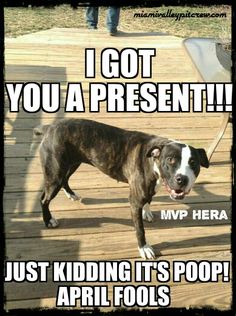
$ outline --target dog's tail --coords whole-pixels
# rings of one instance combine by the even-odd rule
[[[50,126],[51,125],[38,125],[38,126],[34,128],[33,132],[35,136],[41,136],[41,135],[43,136],[47,131]]]
[[[39,137],[37,136],[44,136],[50,125],[40,125],[36,127],[33,130],[33,137],[34,135],[32,142],[30,146],[30,150],[29,152],[30,156],[34,156],[34,155],[39,144],[37,140],[35,139]]]

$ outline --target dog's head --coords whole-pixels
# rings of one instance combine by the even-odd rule
[[[200,166],[207,168],[209,167],[209,162],[206,153],[204,149],[197,149],[193,147],[180,143],[173,141],[161,146],[157,145],[154,145],[148,150],[147,155],[148,157],[152,157],[153,163],[154,172],[159,173],[169,193],[171,198],[175,200],[179,200],[184,198],[190,191],[200,171]]]

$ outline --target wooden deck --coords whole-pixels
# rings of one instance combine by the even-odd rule
[[[10,113],[6,107],[5,126],[5,176],[6,182],[4,198],[6,245],[7,260],[38,260],[42,261],[79,260],[119,260],[126,259],[132,262],[139,259],[135,234],[130,214],[128,199],[128,185],[114,181],[90,166],[84,165],[73,175],[70,181],[71,187],[83,197],[82,202],[71,202],[61,191],[51,204],[52,212],[60,222],[60,228],[53,230],[46,229],[43,224],[39,202],[43,181],[38,155],[37,144],[35,150],[30,152],[30,146],[32,142],[32,128],[39,124],[49,123],[64,117],[77,117],[90,118],[124,128],[153,133],[187,142],[192,145],[203,147],[207,149],[217,132],[222,118],[221,114],[213,113],[154,113],[150,114],[138,113],[107,113],[104,105],[99,113],[64,113],[63,106],[58,113],[52,114],[43,113],[29,114],[21,110],[19,113]],[[85,87],[89,80],[84,78],[84,48],[89,47],[96,47],[98,54],[106,46],[115,47],[119,49],[126,47],[156,47],[158,55],[153,65],[153,82],[196,82],[197,74],[182,45],[182,39],[173,36],[151,33],[127,33],[119,37],[109,37],[105,32],[97,31],[96,33],[77,29],[52,29],[11,39],[6,39],[5,49],[6,81],[60,82],[62,87],[61,104],[65,103],[65,91],[67,82],[82,82]],[[203,169],[191,194],[181,203],[172,202],[163,188],[155,198],[152,207],[155,217],[154,223],[145,223],[147,239],[159,255],[158,260],[207,260],[231,260],[230,242],[231,184],[231,164],[230,159],[231,131],[229,126],[212,159],[212,166],[208,169]],[[171,297],[171,307],[201,307],[210,306],[220,309],[229,309],[231,302],[231,283],[188,283],[184,281],[176,284],[170,281]],[[45,283],[7,283],[5,289],[8,309],[21,308],[54,307],[58,284],[53,283],[49,272],[49,281]],[[209,209],[226,210],[230,220],[192,220],[190,211],[194,209]],[[189,216],[184,220],[160,220],[160,210],[168,209],[189,209]],[[106,81],[99,76],[95,80]],[[111,293],[112,284],[108,285]],[[88,100],[85,94],[86,105]]]

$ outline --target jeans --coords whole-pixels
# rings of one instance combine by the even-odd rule
[[[111,32],[115,32],[117,31],[117,27],[119,23],[120,9],[120,7],[115,7],[112,6],[108,7],[106,21],[107,29]],[[86,21],[89,27],[96,28],[98,23],[98,19],[99,7],[88,7],[86,13]]]

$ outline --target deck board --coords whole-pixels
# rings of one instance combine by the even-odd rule
[[[128,201],[124,199],[124,203],[115,203],[104,206],[104,202],[102,209],[95,204],[84,204],[83,207],[79,204],[66,203],[60,208],[59,201],[64,201],[60,197],[58,204],[51,208],[54,216],[59,220],[60,226],[57,230],[50,230],[45,228],[41,216],[40,204],[36,205],[33,211],[29,212],[20,211],[17,213],[13,212],[5,214],[5,221],[6,237],[10,239],[19,238],[34,238],[59,236],[74,235],[101,234],[104,232],[123,232],[132,230],[133,226],[129,209]],[[150,230],[183,227],[212,226],[231,224],[231,202],[225,198],[218,202],[214,201],[208,202],[190,202],[187,204],[168,204],[168,202],[160,204],[155,201],[152,206],[152,210],[155,220],[153,223],[145,223],[145,229]],[[220,221],[216,219],[212,220],[208,219],[203,221],[199,219],[193,220],[192,215],[193,210],[210,209],[214,209],[221,210],[225,209],[228,219]],[[170,220],[166,221],[161,219],[161,210],[166,210],[171,208],[172,209],[184,209],[188,210],[188,216],[182,221]]]
[[[32,131],[35,126],[41,124],[50,124],[59,119],[70,117],[93,119],[109,124],[132,130],[138,130],[184,141],[192,145],[207,148],[218,131],[222,118],[221,113],[107,113],[105,101],[100,104],[100,113],[64,113],[67,83],[71,81],[82,82],[84,90],[88,88],[89,80],[84,77],[84,49],[88,47],[96,47],[97,69],[99,69],[99,54],[109,41],[109,47],[124,48],[129,42],[129,47],[146,48],[156,48],[158,57],[153,61],[153,82],[198,82],[197,72],[182,45],[183,39],[159,33],[126,33],[119,37],[110,37],[103,31],[96,32],[96,43],[93,33],[86,30],[56,28],[14,38],[5,40],[6,81],[21,82],[61,82],[61,108],[57,113],[51,114],[41,112],[28,114],[20,108],[19,114],[9,112],[7,99],[5,106],[5,169],[4,214],[6,241],[6,254],[9,260],[118,260],[127,259],[134,265],[134,260],[140,260],[137,249],[137,243],[130,213],[128,200],[129,190],[126,184],[116,182],[90,166],[83,165],[71,178],[70,183],[73,189],[82,196],[82,201],[73,202],[67,199],[62,191],[52,203],[50,208],[60,223],[59,229],[49,230],[43,226],[39,202],[43,181],[38,152],[39,139],[33,138]],[[167,260],[171,263],[175,260],[231,260],[231,247],[230,243],[231,223],[231,168],[230,153],[232,142],[232,131],[229,125],[222,140],[213,155],[211,168],[202,171],[190,195],[178,204],[169,199],[163,187],[153,200],[152,207],[155,218],[154,223],[145,223],[146,234],[149,243],[153,245],[159,260]],[[171,291],[171,307],[202,307],[211,306],[221,310],[229,309],[232,297],[231,282],[205,283],[197,283],[191,284],[184,281],[176,284],[170,281]],[[53,283],[49,274],[49,280],[46,284],[8,283],[5,288],[8,309],[20,308],[55,307],[55,299],[58,284]],[[192,211],[210,209],[225,210],[228,216],[228,220],[193,220]],[[188,215],[185,220],[161,220],[161,211],[166,209],[181,210],[188,210]],[[126,81],[130,82],[145,82],[140,76]],[[88,91],[84,91],[86,109],[89,105]],[[105,81],[98,73],[96,81],[101,82]],[[111,296],[113,283],[109,283],[109,296]],[[35,141],[35,148],[30,151],[31,142]],[[125,79],[116,79],[115,82],[123,82]]]
[[[27,261],[32,259],[46,261],[50,258],[51,261],[70,260],[102,260],[117,260],[133,258],[137,258],[137,244],[134,229],[132,225],[128,231],[119,230],[115,234],[111,231],[94,234],[61,235],[56,235],[56,229],[54,236],[42,236],[38,239],[32,238],[27,239],[27,246],[24,238],[9,239],[6,251],[6,255],[9,260],[14,260],[23,259]],[[230,246],[227,241],[230,237],[230,229],[229,225],[219,225],[215,226],[180,227],[163,229],[158,231],[154,230],[146,230],[146,236],[152,246],[158,255],[176,254],[197,253],[211,250],[213,251],[222,250],[230,250]],[[37,253],[35,247],[36,239],[37,241]]]

